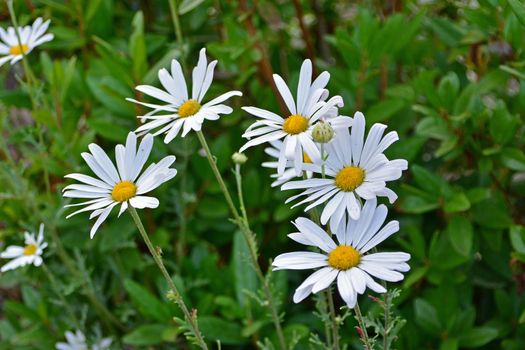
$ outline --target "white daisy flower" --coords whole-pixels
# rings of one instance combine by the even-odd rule
[[[38,46],[46,42],[50,41],[54,38],[53,34],[45,33],[50,23],[50,19],[44,22],[42,18],[38,17],[32,25],[28,25],[23,27],[19,27],[18,30],[20,37],[20,43],[19,41],[14,27],[8,27],[7,30],[0,28],[0,55],[4,55],[0,59],[0,66],[9,61],[13,64],[21,60],[24,54],[26,55]]]
[[[261,119],[252,124],[242,136],[250,140],[240,149],[240,153],[250,147],[271,141],[283,139],[283,144],[279,153],[277,169],[279,176],[283,175],[287,160],[293,160],[294,167],[297,175],[301,175],[304,152],[315,162],[320,161],[320,152],[313,142],[311,133],[315,123],[321,119],[331,124],[333,128],[349,127],[352,121],[350,117],[337,116],[337,107],[343,107],[343,99],[339,96],[335,96],[326,101],[329,92],[325,88],[331,76],[326,71],[322,73],[312,82],[312,63],[307,58],[302,65],[297,90],[297,103],[294,99],[284,80],[279,75],[274,74],[274,81],[291,115],[284,118],[272,112],[255,107],[241,107],[247,112]]]
[[[297,177],[298,177],[293,164],[293,160],[287,160],[283,174],[280,177],[278,173],[273,174],[270,176],[276,180],[270,185],[273,187],[279,186]],[[270,141],[270,147],[265,148],[263,152],[276,160],[268,162],[263,162],[262,165],[264,167],[273,169],[277,169],[278,165],[278,160],[280,152],[282,148],[282,141],[278,140],[274,141]],[[305,153],[303,153],[303,164],[311,164],[312,161],[309,156]],[[307,178],[312,178],[312,171],[306,171]]]
[[[74,333],[67,330],[65,334],[66,342],[59,342],[55,344],[56,350],[105,350],[109,350],[113,339],[109,338],[103,338],[99,343],[93,344],[91,348],[89,348],[86,339],[85,335],[79,330]]]
[[[408,162],[404,159],[388,160],[383,153],[391,144],[398,140],[398,135],[394,130],[383,136],[386,125],[377,123],[372,126],[364,143],[365,119],[362,113],[356,112],[354,118],[351,134],[348,130],[339,130],[337,135],[332,142],[326,145],[327,158],[325,164],[325,172],[326,178],[316,178],[298,181],[290,181],[282,186],[282,190],[297,189],[306,189],[302,193],[288,199],[287,203],[303,196],[307,196],[295,206],[305,203],[311,203],[304,209],[307,211],[314,207],[326,202],[321,215],[321,223],[326,224],[330,218],[330,227],[335,231],[348,213],[351,218],[359,219],[362,204],[359,198],[366,200],[374,199],[378,196],[386,196],[392,204],[397,199],[397,195],[391,190],[386,187],[386,182],[399,179],[408,166]],[[321,161],[304,167],[318,174],[322,173]]]
[[[177,174],[177,170],[169,167],[175,162],[175,156],[167,156],[158,163],[153,163],[139,176],[151,151],[153,143],[153,136],[149,134],[144,137],[137,150],[137,136],[131,131],[127,137],[125,146],[118,144],[115,149],[117,168],[104,151],[96,144],[89,144],[90,153],[81,153],[84,159],[93,172],[97,175],[98,179],[84,174],[75,173],[64,176],[82,182],[82,184],[75,184],[67,186],[64,190],[63,197],[90,199],[89,201],[65,206],[68,207],[85,205],[85,207],[67,216],[67,218],[85,211],[92,211],[90,218],[98,217],[90,232],[90,236],[92,239],[98,228],[107,218],[113,207],[120,205],[119,217],[130,205],[137,209],[150,208],[156,208],[159,204],[158,199],[143,194],[153,190],[165,182],[170,180]]]
[[[182,128],[182,138],[191,130],[200,131],[204,120],[218,120],[221,114],[230,114],[234,109],[221,103],[233,96],[242,96],[241,91],[231,91],[223,94],[203,104],[202,101],[212,82],[217,59],[208,64],[204,47],[200,52],[198,63],[193,70],[192,78],[193,82],[191,98],[188,97],[187,87],[180,63],[174,58],[171,63],[171,74],[164,68],[159,70],[158,77],[165,91],[153,86],[145,85],[136,86],[136,89],[165,103],[161,105],[146,103],[129,98],[127,100],[154,109],[145,115],[137,117],[143,121],[150,120],[135,131],[140,134],[149,132],[158,129],[153,135],[166,134],[164,142],[168,143],[176,137]]]
[[[312,274],[296,289],[293,299],[296,304],[312,293],[316,293],[330,286],[333,281],[337,279],[337,287],[342,298],[351,309],[355,306],[358,294],[363,294],[367,287],[378,293],[385,293],[386,289],[375,281],[373,277],[390,282],[396,282],[405,278],[401,272],[407,272],[410,268],[406,262],[410,259],[410,255],[403,252],[373,253],[367,254],[374,247],[399,230],[399,222],[390,220],[380,231],[387,215],[387,208],[383,205],[376,207],[376,200],[372,199],[364,205],[361,217],[357,220],[350,219],[346,227],[342,225],[336,233],[338,244],[333,240],[327,232],[307,218],[298,218],[294,223],[300,232],[292,233],[288,236],[301,244],[315,246],[321,249],[321,253],[306,251],[281,254],[273,261],[274,270],[285,269],[299,270],[321,268]]]
[[[44,223],[40,224],[38,236],[36,238],[34,233],[26,232],[24,233],[25,241],[25,246],[9,246],[5,251],[0,254],[0,258],[11,259],[11,261],[4,265],[0,270],[2,272],[15,269],[32,263],[35,266],[39,266],[43,263],[42,256],[43,251],[48,245],[44,240]]]

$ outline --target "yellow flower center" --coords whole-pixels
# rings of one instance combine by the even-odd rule
[[[121,181],[115,185],[111,193],[112,198],[116,201],[121,202],[122,202],[126,201],[135,196],[137,189],[136,185],[133,182],[129,181]]]
[[[339,246],[330,253],[328,257],[328,262],[330,266],[336,269],[341,270],[347,270],[357,266],[360,262],[361,257],[360,253],[351,246],[342,245]]]
[[[178,110],[178,114],[181,118],[185,118],[191,116],[195,114],[199,111],[201,107],[200,103],[197,100],[191,99],[185,102],[180,106]]]
[[[285,132],[293,135],[301,133],[307,130],[309,124],[308,119],[303,116],[299,114],[293,114],[286,118],[282,127]]]
[[[37,245],[33,244],[28,244],[30,245],[25,246],[23,251],[23,255],[28,256],[34,255],[36,252],[38,248]]]
[[[311,163],[313,163],[311,159],[308,155],[307,153],[303,152],[303,163],[313,164]]]
[[[29,49],[27,45],[25,44],[20,45],[12,46],[9,51],[11,55],[16,55],[25,54],[28,50]]]
[[[348,192],[353,191],[363,183],[365,176],[364,170],[358,167],[354,166],[347,166],[340,170],[337,174],[335,178],[335,185],[343,191]]]

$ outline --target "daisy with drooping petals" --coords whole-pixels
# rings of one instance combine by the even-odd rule
[[[322,72],[312,83],[312,63],[307,58],[302,65],[297,90],[297,101],[295,101],[287,85],[279,75],[274,74],[274,81],[289,111],[290,115],[284,118],[272,112],[255,107],[241,107],[247,112],[261,119],[252,124],[242,136],[250,140],[240,149],[240,153],[250,147],[271,141],[283,139],[283,143],[279,153],[277,169],[279,176],[283,175],[288,160],[293,160],[294,167],[297,175],[301,175],[304,152],[315,162],[320,161],[321,155],[312,138],[312,130],[316,122],[322,119],[326,122],[330,123],[333,128],[349,127],[352,121],[350,117],[337,116],[337,107],[343,107],[343,99],[339,96],[335,96],[326,101],[329,91],[325,89],[330,77],[328,72]]]
[[[374,199],[378,196],[386,196],[392,204],[397,199],[397,195],[391,190],[386,187],[386,182],[395,180],[400,178],[403,170],[407,170],[408,164],[405,159],[388,160],[383,153],[391,144],[398,140],[398,134],[394,131],[390,132],[383,137],[385,125],[377,123],[372,126],[365,142],[364,140],[365,122],[364,115],[358,111],[354,116],[351,133],[347,130],[340,130],[332,142],[326,145],[327,158],[325,165],[326,178],[316,178],[298,181],[290,181],[282,186],[282,190],[297,189],[305,189],[302,193],[288,199],[287,203],[303,196],[307,197],[294,206],[306,203],[311,203],[305,208],[305,212],[320,204],[326,203],[321,215],[321,223],[326,224],[330,219],[330,227],[335,231],[338,225],[342,223],[346,212],[353,219],[359,219],[362,204],[359,198],[366,200]],[[322,174],[322,164],[318,162],[304,167],[318,174]]]
[[[96,144],[89,144],[90,153],[81,153],[84,159],[93,172],[97,175],[98,179],[87,175],[77,173],[69,174],[64,177],[74,179],[83,183],[70,185],[64,188],[63,197],[90,199],[86,202],[68,205],[66,207],[87,205],[85,207],[67,216],[67,218],[85,211],[92,211],[90,218],[98,217],[90,232],[90,236],[92,239],[98,228],[108,216],[112,208],[120,204],[119,217],[130,205],[137,209],[150,208],[156,208],[159,204],[158,199],[143,194],[153,190],[165,182],[170,180],[177,174],[177,170],[169,167],[175,162],[175,156],[167,156],[158,163],[153,163],[140,175],[153,146],[153,136],[149,134],[144,137],[137,151],[137,136],[131,131],[127,137],[125,146],[118,144],[115,149],[116,167],[104,151]]]
[[[110,338],[103,338],[99,343],[93,344],[90,349],[87,344],[85,335],[79,330],[74,333],[67,330],[65,334],[66,342],[67,343],[61,342],[55,344],[56,350],[107,350],[111,347],[112,339]]]
[[[45,33],[49,26],[50,20],[44,22],[42,18],[38,17],[32,25],[21,27],[18,28],[20,39],[20,43],[14,27],[8,27],[7,31],[0,27],[0,55],[5,56],[0,58],[0,66],[9,61],[13,64],[21,60],[24,54],[26,55],[36,47],[46,42],[50,41],[54,38],[53,34]]]
[[[171,63],[171,74],[164,68],[158,71],[159,80],[166,91],[147,85],[139,85],[136,89],[165,103],[161,105],[146,103],[129,98],[127,100],[154,109],[145,115],[137,117],[143,121],[150,120],[137,129],[137,133],[146,133],[158,129],[153,135],[166,134],[164,142],[169,143],[182,131],[182,138],[191,130],[200,131],[204,120],[218,120],[221,114],[231,114],[232,108],[221,103],[233,96],[242,96],[241,91],[231,91],[223,94],[203,104],[202,101],[212,82],[217,59],[207,64],[205,49],[201,49],[197,66],[193,69],[191,98],[189,98],[187,86],[180,63],[174,58]]]
[[[2,272],[15,269],[32,263],[35,266],[40,266],[43,261],[42,257],[43,251],[48,245],[44,240],[44,223],[40,224],[38,236],[36,238],[34,233],[26,232],[24,233],[25,241],[25,246],[9,246],[5,251],[0,254],[0,258],[11,259],[11,261],[4,265],[0,270]]]
[[[322,253],[305,251],[280,254],[273,263],[274,270],[285,269],[299,270],[321,268],[312,274],[296,289],[293,299],[296,304],[312,293],[316,293],[327,288],[337,279],[337,287],[342,298],[351,309],[355,306],[358,294],[363,294],[367,287],[378,293],[386,293],[385,288],[375,281],[373,277],[390,282],[396,282],[405,278],[401,272],[407,272],[410,268],[406,262],[410,259],[410,255],[402,252],[374,253],[366,254],[374,247],[399,230],[399,222],[391,221],[380,229],[384,222],[388,211],[384,205],[376,207],[377,201],[373,199],[366,202],[361,217],[357,220],[349,219],[347,225],[341,225],[336,233],[338,244],[323,229],[307,218],[298,218],[294,223],[300,232],[289,234],[290,238],[302,244],[315,246],[321,249]]]
[[[293,164],[293,160],[288,160],[286,164],[284,172],[280,177],[278,173],[273,174],[270,176],[276,180],[270,185],[273,187],[279,186],[297,177],[297,175]],[[263,167],[274,169],[277,169],[278,165],[278,161],[280,150],[282,147],[282,141],[278,140],[274,141],[270,141],[270,147],[267,147],[263,150],[266,154],[275,159],[275,161],[265,162],[261,163]],[[305,153],[303,153],[303,164],[311,164],[312,162],[309,156]],[[306,175],[308,178],[312,178],[312,172],[307,170]]]

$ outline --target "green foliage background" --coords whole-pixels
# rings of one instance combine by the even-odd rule
[[[44,103],[33,111],[27,90],[15,78],[23,74],[22,65],[1,67],[0,234],[4,246],[21,243],[24,229],[36,230],[40,222],[46,222],[46,235],[52,243],[44,258],[90,338],[113,336],[115,348],[185,348],[184,339],[172,317],[181,313],[165,299],[166,286],[141,241],[129,215],[117,219],[115,212],[90,241],[88,214],[66,220],[60,191],[66,184],[64,174],[89,171],[79,155],[94,141],[109,151],[139,124],[135,116],[146,111],[124,100],[128,97],[144,98],[133,89],[138,84],[158,84],[156,72],[173,58],[182,59],[187,73],[195,64],[201,46],[220,62],[209,97],[234,89],[243,91],[244,97],[230,100],[235,113],[203,127],[232,190],[234,185],[230,155],[242,145],[241,133],[253,120],[239,108],[251,104],[278,112],[281,108],[272,88],[268,67],[295,84],[302,59],[313,56],[317,70],[331,72],[330,93],[344,96],[343,115],[364,111],[368,125],[380,121],[399,133],[400,141],[389,150],[388,157],[409,159],[409,171],[393,186],[399,197],[388,217],[400,220],[401,231],[381,247],[386,250],[405,250],[411,254],[411,270],[397,287],[403,289],[394,311],[407,320],[396,344],[397,349],[453,349],[468,348],[516,350],[525,348],[525,164],[524,145],[525,75],[525,8],[520,0],[436,1],[304,1],[267,0],[253,1],[184,0],[180,8],[184,46],[176,42],[167,1],[70,0],[14,1],[20,22],[25,24],[40,16],[53,20],[50,29],[56,39],[32,52],[28,58],[38,80],[38,97]],[[141,212],[153,240],[164,251],[164,258],[187,303],[198,310],[200,326],[208,341],[220,340],[224,348],[253,348],[256,341],[276,338],[265,308],[258,303],[258,282],[246,258],[247,247],[228,219],[229,211],[205,159],[198,154],[197,138],[191,135],[165,146],[157,137],[151,161],[175,153],[179,175],[154,193],[162,201],[158,210]],[[43,270],[31,267],[0,275],[0,349],[52,349],[66,330],[74,329]],[[287,195],[270,186],[270,172],[259,165],[266,159],[261,146],[248,151],[249,162],[243,167],[246,201],[252,226],[258,236],[261,263],[266,269],[272,257],[299,247],[285,236],[293,229],[290,221],[302,213],[283,204]],[[298,271],[272,273],[273,290],[281,305],[286,335],[299,341],[296,349],[306,349],[311,332],[323,334],[323,324],[314,314],[315,298],[295,306],[290,298],[306,274]],[[347,318],[340,332],[349,348],[360,348],[354,320]],[[366,297],[359,298],[365,310],[374,313],[378,306]],[[1,26],[11,25],[5,4],[0,5]],[[96,300],[112,311],[115,323],[96,306]],[[295,4],[300,4],[305,33],[301,29]],[[49,172],[50,188],[46,193],[45,172]]]

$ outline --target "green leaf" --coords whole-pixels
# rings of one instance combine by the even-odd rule
[[[258,280],[250,259],[250,252],[247,244],[241,232],[237,231],[234,236],[233,247],[233,264],[235,279],[235,289],[238,302],[244,307],[246,304],[246,291],[253,293],[257,291]]]
[[[217,317],[211,316],[202,316],[204,317],[199,317],[198,321],[201,332],[205,335],[207,339],[214,341],[219,341],[224,344],[232,345],[236,345],[246,343],[248,340],[242,337],[242,328],[239,324],[222,319]]]
[[[520,225],[514,225],[512,226],[511,226],[509,231],[510,235],[510,239],[513,249],[517,252],[525,255],[525,227],[524,227]]]
[[[470,203],[468,197],[462,192],[457,192],[452,195],[452,197],[446,199],[444,208],[445,212],[449,213],[454,212],[460,212],[468,210],[470,207]]]
[[[129,293],[132,300],[138,307],[141,313],[145,316],[155,320],[160,321],[166,322],[170,320],[172,316],[171,313],[171,308],[167,307],[162,301],[157,298],[146,289],[139,284],[129,279],[124,282],[125,289]]]
[[[405,107],[406,103],[403,99],[390,99],[388,100],[382,101],[376,104],[369,108],[366,114],[367,119],[367,123],[373,123],[378,122],[385,121]]]
[[[429,303],[426,300],[418,298],[414,302],[415,319],[419,326],[423,329],[429,333],[436,335],[441,334],[442,326],[437,313],[436,309]]]
[[[458,336],[460,346],[468,348],[476,348],[485,345],[493,340],[497,337],[499,333],[497,329],[493,327],[487,326],[480,327],[476,327],[462,333]]]
[[[522,150],[515,148],[504,148],[500,155],[500,158],[503,164],[509,168],[513,170],[520,171],[525,171],[525,155]]]
[[[500,229],[506,229],[512,224],[512,220],[505,202],[501,196],[496,196],[480,202],[472,207],[473,221],[478,224],[489,228]]]
[[[473,228],[469,220],[462,216],[454,216],[449,222],[447,227],[445,231],[452,245],[457,252],[464,256],[469,256],[471,253],[473,242]]]
[[[129,48],[130,54],[132,59],[133,69],[133,75],[139,82],[146,73],[147,69],[146,46],[144,35],[144,20],[142,12],[138,11],[135,15],[132,22],[133,32],[130,37]]]
[[[413,165],[410,169],[411,174],[414,176],[414,180],[418,186],[426,192],[433,195],[437,197],[442,194],[444,189],[447,185],[442,178],[431,172],[425,168],[418,165]]]
[[[183,15],[189,12],[197,7],[206,0],[183,0],[179,7],[178,11],[180,15]]]
[[[508,0],[509,5],[521,24],[525,27],[525,6],[522,1],[516,0]]]
[[[171,327],[161,324],[148,324],[146,325],[142,325],[133,330],[122,338],[123,342],[127,344],[139,346],[143,346],[154,345],[159,344],[165,341],[163,336]]]

